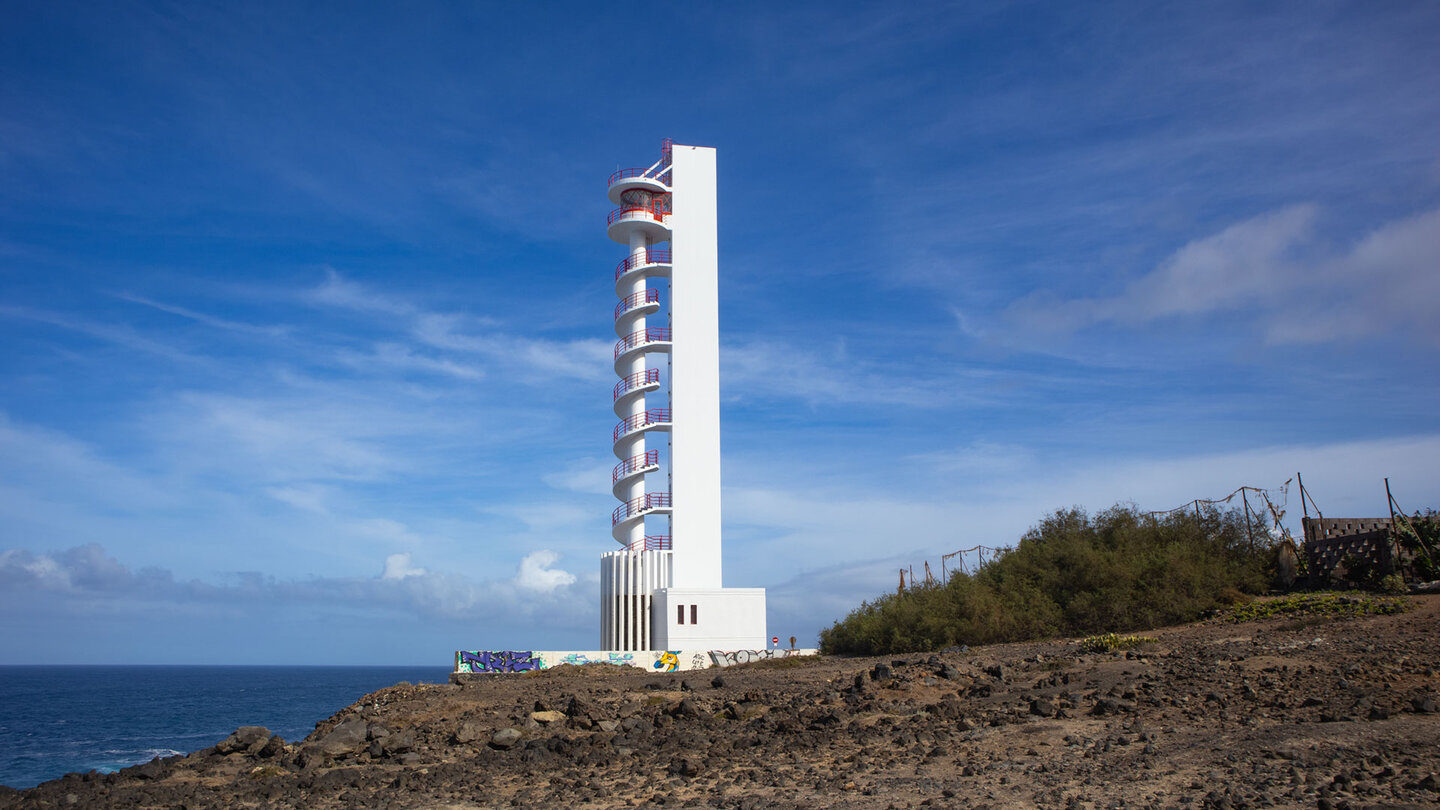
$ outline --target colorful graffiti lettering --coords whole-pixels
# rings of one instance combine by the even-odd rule
[[[665,672],[673,672],[678,670],[680,665],[679,656],[679,651],[666,651],[657,654],[656,659],[653,664],[653,668]]]
[[[459,651],[457,655],[457,672],[493,673],[535,671],[543,668],[543,662],[531,651]]]
[[[762,649],[758,650],[747,650],[725,651],[711,650],[709,654],[715,666],[720,667],[726,667],[761,660],[798,655],[799,650],[787,650]]]
[[[575,665],[596,664],[607,664],[621,666],[636,666],[633,653],[607,652],[604,658],[592,657],[584,653],[569,653],[560,658],[559,663]]]

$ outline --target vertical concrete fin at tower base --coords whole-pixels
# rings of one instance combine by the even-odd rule
[[[672,535],[676,540],[674,587],[683,588],[720,588],[722,580],[721,537],[721,480],[719,384],[718,264],[716,154],[714,148],[674,145],[672,155],[672,250],[674,266],[671,282],[671,406],[674,423],[671,432]]]

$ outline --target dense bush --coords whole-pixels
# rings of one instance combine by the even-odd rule
[[[820,635],[821,651],[828,653],[881,654],[940,649],[951,645],[996,643],[1062,635],[1075,636],[1149,628],[1190,621],[1232,599],[1234,592],[1257,593],[1268,585],[1267,564],[1275,557],[1266,537],[1259,532],[1251,545],[1242,513],[1210,509],[1199,514],[1187,511],[1156,520],[1132,507],[1117,506],[1093,516],[1078,508],[1057,511],[1029,531],[1018,544],[973,575],[955,573],[943,585],[913,589],[866,602]]]
[[[1417,511],[1414,515],[1408,518],[1402,515],[1395,523],[1395,531],[1401,546],[1413,555],[1411,566],[1413,576],[1422,581],[1432,581],[1440,578],[1440,562],[1430,553],[1440,547],[1440,515],[1433,510],[1427,510],[1423,514]]]

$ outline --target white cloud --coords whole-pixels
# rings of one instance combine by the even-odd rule
[[[362,312],[375,312],[399,316],[415,314],[415,307],[402,299],[393,296],[376,293],[361,285],[345,280],[335,269],[326,267],[326,280],[308,292],[305,297],[311,302],[325,306]]]
[[[588,457],[567,463],[561,471],[542,474],[541,480],[548,485],[557,489],[596,495],[611,495],[610,476],[615,461],[592,457]]]
[[[378,313],[390,316],[390,326],[413,341],[416,346],[394,341],[376,341],[368,353],[347,350],[337,353],[338,360],[355,368],[370,365],[415,370],[472,380],[479,379],[491,368],[503,369],[509,379],[531,383],[559,378],[592,381],[610,379],[613,344],[607,340],[588,338],[560,340],[524,336],[523,332],[505,329],[501,323],[490,317],[431,310],[398,296],[382,293],[348,280],[330,268],[323,283],[306,294],[304,299],[315,305],[364,313]],[[478,357],[488,362],[484,369],[471,362]]]
[[[1319,231],[1320,211],[1313,205],[1298,205],[1258,216],[1187,244],[1114,296],[1062,299],[1049,292],[1034,293],[1013,303],[1003,316],[1022,332],[1063,335],[1108,324],[1128,328],[1182,319],[1233,313],[1250,314],[1261,337],[1272,344],[1330,342],[1395,332],[1421,335],[1440,346],[1440,319],[1433,317],[1433,303],[1440,295],[1440,275],[1433,270],[1440,257],[1440,210],[1425,212],[1378,227],[1347,250],[1330,247]]]
[[[563,570],[549,567],[559,560],[559,555],[549,549],[541,549],[526,555],[521,561],[515,583],[525,589],[548,592],[573,584],[576,580],[575,575]]]
[[[13,549],[0,552],[0,582],[5,582],[12,587],[20,583],[29,582],[49,590],[67,590],[70,585],[68,572],[60,567],[56,560],[47,556],[36,556],[25,550]]]
[[[422,576],[427,573],[425,569],[412,566],[411,556],[409,553],[398,553],[387,556],[381,580],[401,580],[411,577]]]
[[[378,577],[314,577],[306,579],[280,579],[257,572],[236,572],[220,584],[193,579],[179,582],[170,571],[156,567],[133,570],[109,554],[101,545],[92,543],[60,551],[37,553],[18,548],[0,552],[0,601],[46,595],[63,598],[56,608],[71,612],[97,611],[107,613],[123,606],[156,605],[227,611],[238,605],[323,604],[336,611],[368,611],[378,607],[418,618],[474,618],[482,612],[489,616],[507,616],[517,621],[540,612],[558,610],[588,614],[596,608],[588,585],[576,586],[576,578],[567,572],[549,567],[559,557],[546,549],[525,556],[515,581],[479,581],[454,573],[436,573],[414,565],[410,553],[389,554]],[[587,594],[561,594],[573,587],[585,588]],[[553,599],[535,600],[534,591],[553,595]]]
[[[98,322],[90,319],[55,313],[39,309],[0,305],[0,318],[6,318],[36,322],[85,335],[97,340],[135,351],[155,355],[169,360],[191,364],[199,363],[200,359],[172,345],[144,336],[127,326]]]
[[[165,445],[183,453],[188,462],[203,467],[241,465],[253,478],[277,482],[319,479],[344,480],[373,480],[407,467],[406,462],[386,446],[396,424],[384,410],[366,409],[357,400],[328,401],[321,397],[249,396],[194,392],[180,395],[172,412],[152,415],[152,429],[165,439]]]
[[[263,491],[273,498],[301,510],[322,515],[328,514],[329,510],[326,505],[326,500],[331,492],[330,488],[316,485],[302,485],[300,486],[266,487]]]
[[[386,518],[367,518],[348,521],[344,527],[347,531],[356,535],[382,540],[388,543],[401,543],[412,545],[419,543],[421,538],[410,530],[408,526],[402,522]]]
[[[776,341],[752,341],[744,343],[727,343],[722,348],[720,357],[724,392],[733,397],[737,391],[751,392],[750,399],[782,398],[802,400],[812,407],[829,404],[896,405],[932,408],[948,406],[973,395],[960,378],[972,374],[972,370],[953,367],[913,371],[914,366],[888,363],[881,366],[850,355],[844,343],[837,343],[828,353]]]
[[[612,378],[613,343],[598,339],[555,340],[524,337],[492,330],[494,325],[453,314],[425,313],[414,320],[413,336],[427,346],[484,357],[493,362],[507,365],[519,377],[530,379],[552,377],[564,377],[590,381],[607,380]]]
[[[110,510],[125,511],[174,507],[182,498],[161,483],[149,480],[123,465],[105,458],[100,449],[60,432],[12,421],[6,413],[0,411],[0,486],[13,487],[15,494],[29,500],[29,505],[16,500],[14,520],[20,512],[33,513],[40,504],[71,504],[83,502],[92,508],[98,505]],[[0,514],[5,511],[6,499],[0,497]],[[74,484],[85,481],[83,489]]]
[[[224,330],[264,335],[272,337],[283,337],[294,330],[290,326],[262,326],[220,318],[186,308],[156,301],[146,297],[129,293],[116,293],[118,298],[182,317],[205,325]]]
[[[1018,472],[1032,468],[1036,461],[1036,455],[1031,449],[1021,445],[981,441],[977,441],[965,447],[952,450],[926,452],[912,457],[914,461],[929,466],[941,473],[961,474],[992,479],[999,477],[1010,477]]]
[[[1313,206],[1295,206],[1238,223],[1215,235],[1187,244],[1151,273],[1134,282],[1120,298],[1098,302],[1097,319],[1125,323],[1142,323],[1170,316],[1193,314],[1231,308],[1247,302],[1279,303],[1275,299],[1304,282],[1304,272],[1291,252],[1312,235],[1317,212]]]
[[[368,353],[343,350],[336,355],[340,362],[360,370],[372,370],[378,367],[403,371],[415,371],[458,378],[471,381],[480,379],[485,376],[484,370],[476,366],[444,358],[426,356],[406,346],[392,342],[378,342],[373,345]]]
[[[1317,268],[1313,292],[1279,311],[1269,330],[1269,338],[1276,343],[1309,343],[1342,340],[1395,331],[1410,337],[1420,336],[1440,347],[1440,318],[1436,318],[1435,305],[1440,299],[1440,273],[1435,270],[1440,261],[1440,209],[1393,222],[1376,229],[1345,255]]]

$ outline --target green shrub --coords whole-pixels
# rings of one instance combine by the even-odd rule
[[[1413,516],[1407,517],[1403,516],[1395,522],[1394,531],[1397,539],[1402,547],[1414,556],[1410,564],[1412,574],[1421,581],[1432,581],[1440,578],[1440,562],[1433,558],[1430,552],[1440,547],[1440,516],[1433,510],[1428,510],[1424,513],[1416,511]]]
[[[1377,592],[1394,595],[1406,593],[1407,587],[1403,577],[1399,574],[1392,573],[1381,578],[1377,586]]]
[[[1268,600],[1260,600],[1230,608],[1219,615],[1226,621],[1236,623],[1279,617],[1306,617],[1337,618],[1370,615],[1389,615],[1404,612],[1414,607],[1410,600],[1396,597],[1382,597],[1360,592],[1342,593],[1299,594]]]
[[[1142,645],[1155,642],[1156,638],[1134,635],[1122,636],[1112,632],[1082,639],[1077,643],[1082,652],[1101,653],[1107,653],[1116,651],[1133,649]]]
[[[1233,587],[1228,587],[1221,590],[1217,596],[1218,601],[1225,605],[1231,605],[1249,602],[1253,600],[1253,596],[1244,593]]]
[[[1073,636],[1144,629],[1193,620],[1223,605],[1263,591],[1270,580],[1267,568],[1274,555],[1269,545],[1250,544],[1243,514],[1209,509],[1197,514],[1189,510],[1156,520],[1132,507],[1117,506],[1092,516],[1078,508],[1057,511],[1030,530],[1015,546],[972,575],[957,572],[939,587],[913,589],[864,603],[820,635],[821,652],[870,655],[930,650],[961,644],[978,645],[1066,635]]]

